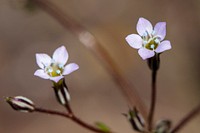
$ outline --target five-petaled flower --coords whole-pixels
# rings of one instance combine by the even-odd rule
[[[64,75],[67,75],[74,71],[78,69],[79,67],[76,63],[72,63],[65,65],[68,59],[68,53],[65,47],[63,46],[61,46],[54,51],[52,59],[49,55],[42,53],[37,53],[36,56],[36,61],[38,65],[41,69],[36,70],[34,74],[36,76],[38,76],[44,79],[49,79],[57,83],[60,79],[64,78]]]
[[[164,39],[166,35],[166,22],[159,22],[155,25],[154,30],[152,24],[147,19],[143,18],[139,18],[138,22],[136,27],[138,34],[131,34],[126,37],[126,40],[130,46],[136,49],[139,49],[138,52],[140,56],[141,56],[143,60],[153,57],[155,54],[156,53],[160,53],[167,50],[171,49],[171,46],[170,41]]]

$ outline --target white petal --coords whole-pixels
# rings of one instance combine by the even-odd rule
[[[41,53],[39,55],[37,52],[36,57],[36,61],[39,67],[43,69],[44,69],[45,66],[49,66],[51,63],[51,57],[49,55]]]
[[[139,35],[135,34],[131,34],[129,35],[125,38],[129,45],[134,48],[137,49],[141,48],[142,47],[142,43],[143,41],[141,37]]]
[[[145,48],[142,48],[138,50],[139,55],[141,56],[143,60],[145,60],[154,56],[155,54],[155,52],[151,50],[149,50]]]
[[[166,34],[166,22],[159,22],[155,25],[154,30],[155,34],[153,35],[158,36],[159,36],[161,40],[159,41],[161,41],[165,38]]]
[[[43,69],[39,69],[35,71],[34,75],[40,77],[44,79],[49,79],[51,77],[46,73],[45,73]]]
[[[68,59],[68,53],[65,47],[63,46],[62,46],[58,48],[54,51],[53,56],[54,61],[58,63],[63,64],[63,65],[66,64],[66,63]]]
[[[138,33],[139,33],[140,36],[144,36],[142,35],[146,34],[147,31],[150,35],[152,33],[153,29],[151,22],[144,18],[139,18],[136,28]]]
[[[50,77],[50,81],[51,80],[57,83],[57,82],[63,78],[65,77],[61,76],[57,76],[55,77]]]
[[[160,53],[170,49],[172,48],[171,45],[170,41],[166,40],[162,42],[161,42],[158,46],[155,51],[156,53]]]
[[[66,65],[64,69],[63,75],[67,75],[80,68],[79,67],[76,63],[69,63],[71,64]]]

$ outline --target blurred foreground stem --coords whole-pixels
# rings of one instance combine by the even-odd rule
[[[78,37],[79,41],[87,48],[100,60],[104,67],[107,71],[113,78],[113,79],[117,85],[119,85],[125,97],[130,102],[131,106],[136,106],[146,121],[147,119],[147,113],[146,108],[143,102],[139,96],[138,93],[134,87],[125,79],[120,70],[109,54],[95,38],[94,36],[81,25],[66,14],[58,7],[54,4],[48,0],[31,0],[34,4],[38,6],[55,19],[64,27],[69,30]]]
[[[190,120],[194,118],[196,115],[200,113],[200,104],[190,112],[181,120],[180,121],[175,127],[174,125],[174,127],[171,131],[170,133],[176,133],[181,129],[189,122],[190,122]]]

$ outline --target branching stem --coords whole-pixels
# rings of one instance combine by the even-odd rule
[[[57,115],[65,117],[73,121],[79,125],[91,131],[98,133],[105,133],[105,132],[97,128],[93,126],[88,124],[80,119],[75,115],[72,113],[66,113],[57,111],[51,110],[40,108],[35,108],[35,112],[45,113],[46,114]],[[106,132],[107,133],[113,133],[111,132]]]

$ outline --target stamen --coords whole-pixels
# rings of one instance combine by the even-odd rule
[[[48,72],[50,73],[54,71],[53,70],[52,68],[48,68]]]
[[[159,39],[155,39],[155,43],[159,44],[160,42],[160,40]]]
[[[148,36],[148,32],[147,31],[143,33],[143,37],[147,37]]]
[[[148,42],[147,41],[143,41],[143,43],[145,46]]]
[[[56,70],[56,73],[59,74],[62,72],[60,70]]]
[[[155,48],[155,45],[153,44],[151,44],[150,48],[153,49]]]
[[[146,30],[147,38],[148,40],[148,37],[151,38],[153,37],[152,34],[147,31]]]
[[[155,35],[155,31],[153,30],[151,34],[153,37]]]
[[[60,64],[58,64],[58,67],[61,69],[65,68],[64,67],[64,65]]]

